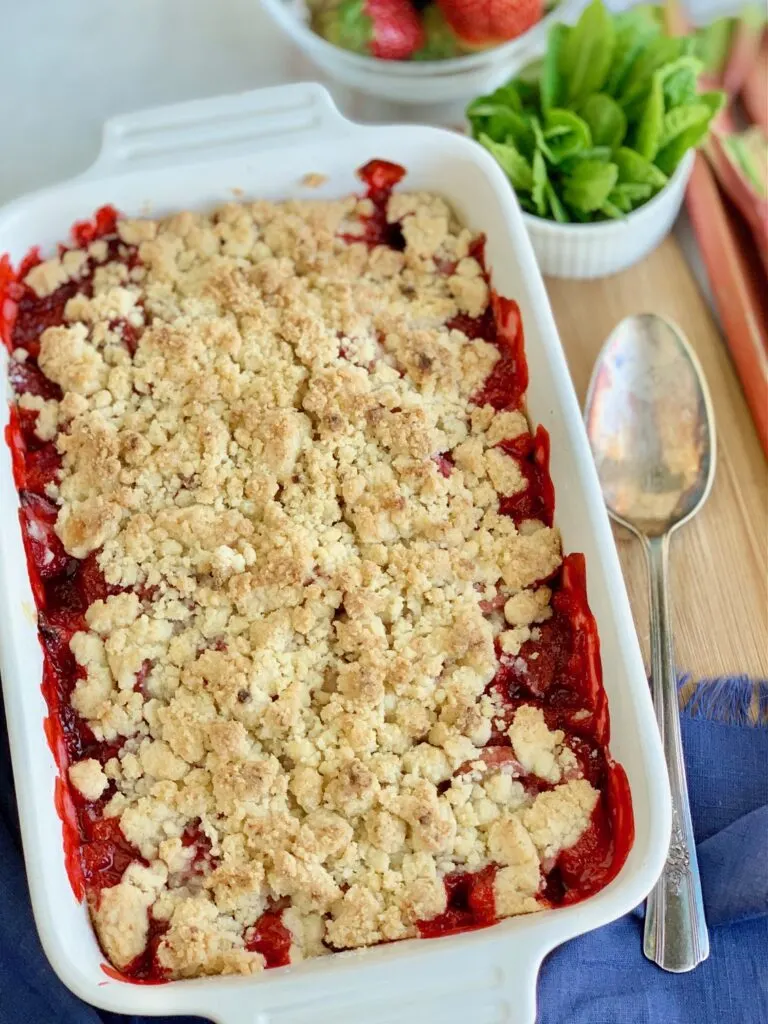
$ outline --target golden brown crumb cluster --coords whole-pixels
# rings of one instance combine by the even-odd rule
[[[501,916],[535,910],[542,869],[584,831],[598,794],[580,775],[575,757],[536,707],[522,707],[511,724],[508,763],[482,761],[497,710],[484,691],[497,668],[494,640],[512,657],[550,614],[548,588],[533,585],[556,570],[561,558],[558,534],[535,520],[519,526],[498,513],[498,498],[526,486],[516,461],[494,446],[529,429],[524,415],[471,404],[499,356],[495,346],[444,326],[456,314],[480,315],[490,298],[481,267],[469,253],[471,237],[437,195],[399,194],[390,200],[389,217],[402,225],[404,252],[341,240],[360,231],[368,200],[233,204],[211,213],[119,223],[120,238],[139,247],[139,266],[101,262],[91,297],[77,293],[66,306],[67,325],[44,332],[38,364],[65,391],[61,403],[42,402],[39,429],[63,455],[57,532],[70,555],[95,553],[108,582],[128,589],[88,607],[88,631],[74,635],[71,648],[84,671],[71,700],[99,740],[125,740],[119,755],[103,765],[90,759],[70,767],[71,782],[90,801],[116,787],[106,808],[142,855],[91,909],[102,945],[115,965],[125,966],[146,948],[149,917],[168,924],[157,951],[158,963],[174,977],[261,970],[263,957],[248,950],[244,932],[274,900],[287,900],[293,959],[415,935],[417,923],[445,910],[444,875],[497,863],[496,902]],[[72,253],[34,269],[26,282],[42,295],[79,273],[84,259]],[[519,780],[523,769],[555,786],[534,797]],[[134,355],[125,344],[122,323],[141,333]],[[450,450],[455,468],[446,475],[434,456]],[[183,838],[190,831],[205,838],[206,857]]]

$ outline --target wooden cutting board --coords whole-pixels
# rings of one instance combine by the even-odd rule
[[[619,320],[630,313],[655,312],[674,320],[686,334],[701,360],[713,397],[718,436],[717,471],[713,492],[700,514],[679,532],[672,545],[671,566],[677,667],[697,680],[728,674],[747,674],[755,678],[768,678],[768,469],[725,344],[677,243],[671,236],[642,263],[612,278],[585,282],[548,279],[547,286],[579,398],[583,401],[595,358],[604,340]],[[648,664],[648,604],[644,557],[638,542],[616,527],[615,534],[643,652]]]

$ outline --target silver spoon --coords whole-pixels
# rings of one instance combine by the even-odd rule
[[[691,821],[682,748],[667,577],[670,535],[695,515],[711,491],[715,469],[715,430],[711,400],[698,360],[681,332],[658,315],[645,314],[627,317],[613,331],[599,355],[588,390],[585,419],[605,502],[612,518],[641,539],[649,564],[651,621],[650,626],[652,693],[671,784],[673,811],[670,851],[662,874],[646,903],[644,954],[668,972],[686,972],[709,956],[709,943]]]

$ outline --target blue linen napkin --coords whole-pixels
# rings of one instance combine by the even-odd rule
[[[752,682],[741,678],[718,681],[697,692],[704,695],[685,710],[682,720],[688,778],[706,908],[711,929],[711,957],[690,975],[666,975],[642,955],[642,917],[639,911],[557,949],[543,964],[539,988],[539,1024],[762,1024],[768,1023],[768,728],[750,726],[746,712],[755,690]],[[199,1024],[200,1018],[139,1018],[98,1012],[69,993],[50,970],[38,941],[26,889],[7,747],[3,730],[0,749],[0,1024]],[[759,684],[760,711],[768,713],[768,681]]]

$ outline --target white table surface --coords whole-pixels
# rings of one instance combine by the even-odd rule
[[[167,103],[288,82],[319,78],[316,71],[268,19],[254,0],[1,0],[4,42],[0,74],[0,137],[4,146],[0,168],[0,205],[13,197],[62,180],[85,169],[97,155],[103,121],[116,114]],[[359,121],[429,120],[429,111],[374,101],[331,86],[340,109]],[[701,267],[686,223],[676,228],[694,269]],[[714,0],[697,0],[709,7]]]

